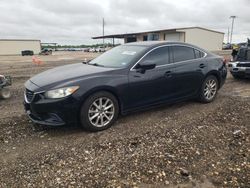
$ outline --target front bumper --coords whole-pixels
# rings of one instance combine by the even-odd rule
[[[249,62],[244,62],[239,61],[235,62],[232,62],[228,64],[228,67],[230,71],[233,76],[238,76],[244,78],[244,77],[246,78],[250,78],[250,69]]]
[[[77,123],[78,117],[79,106],[78,105],[78,101],[71,96],[61,99],[54,99],[56,100],[48,99],[42,99],[29,103],[26,99],[24,102],[24,107],[26,112],[28,116],[33,122],[41,125],[56,126],[61,126],[67,124],[73,124]]]
[[[230,71],[232,75],[234,75],[244,77],[250,78],[250,68],[248,67],[233,67],[229,69],[231,70]]]

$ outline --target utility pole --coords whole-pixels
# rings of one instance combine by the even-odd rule
[[[230,30],[228,26],[227,40],[227,44],[229,44],[229,40]]]
[[[237,16],[230,16],[230,19],[232,19],[231,34],[230,40],[230,44],[232,44],[232,37],[233,33],[234,21],[236,17]]]
[[[102,23],[103,31],[102,35],[103,33],[103,47],[104,45],[104,34],[105,24],[104,17],[102,21],[104,21]]]

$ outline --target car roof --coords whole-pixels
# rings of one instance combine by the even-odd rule
[[[144,46],[149,48],[150,49],[158,46],[167,45],[183,45],[191,47],[198,49],[199,49],[204,52],[208,54],[209,54],[211,53],[206,50],[194,45],[188,43],[182,42],[178,42],[162,41],[143,41],[141,42],[133,42],[124,44],[124,45],[129,46]]]
[[[140,46],[155,47],[163,45],[184,45],[193,47],[200,48],[196,46],[188,43],[182,42],[178,42],[162,41],[144,41],[140,42],[134,42],[123,44],[126,45],[130,46],[131,45],[136,46]]]
[[[125,45],[141,46],[146,46],[150,47],[159,45],[170,44],[186,44],[182,42],[176,42],[160,41],[142,41],[140,42],[134,42],[126,43]]]

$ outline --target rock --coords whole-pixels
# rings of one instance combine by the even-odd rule
[[[215,175],[219,175],[219,172],[214,172]]]
[[[244,133],[240,130],[236,130],[233,132],[233,136],[236,138],[237,138],[241,137]]]
[[[195,152],[197,153],[195,154],[200,155],[200,152],[198,151]]]
[[[189,176],[189,173],[186,169],[180,168],[180,174],[183,176],[187,176],[185,177]]]
[[[152,174],[154,172],[151,170],[149,170],[148,173]]]

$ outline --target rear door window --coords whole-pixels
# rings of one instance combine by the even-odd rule
[[[204,52],[202,52],[196,49],[194,49],[195,54],[195,58],[200,58],[204,57],[205,53],[204,55]]]
[[[178,62],[183,61],[191,60],[196,58],[195,55],[194,49],[189,47],[183,46],[173,46],[172,48],[173,50],[174,62]]]

